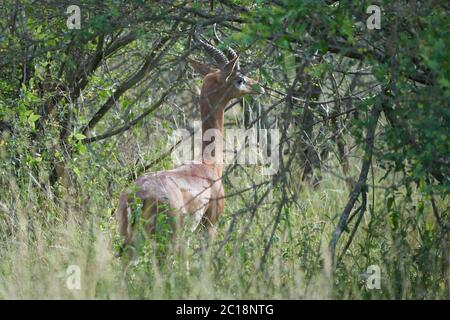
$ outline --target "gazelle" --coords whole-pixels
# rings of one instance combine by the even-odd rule
[[[134,182],[134,186],[121,194],[116,215],[120,233],[124,241],[122,248],[128,248],[133,247],[136,235],[134,222],[131,218],[133,202],[139,197],[143,205],[139,209],[145,233],[151,234],[158,228],[157,217],[162,211],[172,217],[172,227],[174,231],[187,214],[193,218],[192,230],[196,229],[199,224],[206,226],[212,238],[215,233],[215,224],[219,216],[224,211],[224,191],[222,183],[223,163],[223,149],[224,115],[225,108],[232,99],[239,98],[247,94],[259,94],[265,91],[257,85],[257,81],[245,76],[241,71],[239,65],[239,56],[230,48],[224,49],[225,54],[197,36],[197,40],[208,55],[216,61],[218,67],[209,66],[189,58],[189,62],[194,69],[204,77],[200,97],[200,105],[202,124],[202,157],[198,160],[171,170],[145,173]],[[215,137],[214,141],[210,135],[211,131]]]

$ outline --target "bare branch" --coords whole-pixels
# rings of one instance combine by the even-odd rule
[[[375,132],[380,114],[380,110],[374,105],[371,112],[371,122],[367,130],[365,148],[365,154],[363,160],[362,166],[358,181],[354,187],[347,204],[342,213],[338,223],[333,233],[332,238],[329,244],[329,251],[334,263],[335,249],[341,235],[347,225],[348,218],[359,196],[363,191],[366,186],[366,182],[371,163],[373,151]]]

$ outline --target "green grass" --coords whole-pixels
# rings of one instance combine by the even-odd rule
[[[403,238],[389,223],[391,213],[387,212],[383,188],[376,188],[374,210],[371,210],[372,192],[368,194],[369,207],[353,242],[336,272],[332,274],[327,245],[338,216],[347,201],[348,191],[346,183],[334,175],[325,174],[319,188],[311,189],[299,183],[290,191],[298,193],[297,202],[283,207],[277,228],[263,265],[261,263],[277,212],[279,194],[274,189],[252,219],[250,211],[241,209],[256,202],[252,192],[226,199],[226,209],[218,224],[218,234],[214,243],[209,246],[204,233],[180,233],[174,248],[162,239],[143,238],[138,264],[132,266],[117,257],[119,242],[113,213],[117,200],[116,196],[125,183],[121,178],[109,196],[106,190],[110,174],[102,170],[95,181],[86,180],[83,188],[60,189],[58,197],[37,187],[29,176],[20,183],[11,178],[8,187],[2,190],[1,222],[2,238],[0,250],[0,299],[24,298],[39,299],[222,299],[262,298],[267,299],[326,299],[335,298],[352,299],[381,298],[446,298],[443,278],[438,269],[433,269],[431,261],[422,262],[413,256],[427,248],[414,229]],[[382,286],[381,290],[368,290],[360,276],[372,264],[380,265]],[[69,265],[78,265],[81,271],[81,290],[68,290],[66,283],[68,276],[66,272]],[[428,205],[417,222],[425,228],[433,228]],[[412,203],[395,203],[399,211],[406,213],[421,200],[414,198]],[[247,187],[248,181],[238,174],[232,178],[232,182],[238,189]],[[407,219],[399,217],[399,222],[406,233],[411,227]],[[230,183],[226,185],[228,195],[235,192]],[[349,236],[345,233],[340,243],[339,249]]]

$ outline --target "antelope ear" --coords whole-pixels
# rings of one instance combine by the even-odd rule
[[[239,56],[237,56],[234,58],[226,64],[223,68],[223,72],[225,77],[225,81],[228,81],[231,76],[236,69],[236,68],[238,64]]]
[[[217,69],[211,67],[192,59],[188,57],[186,58],[195,71],[199,73],[204,76],[205,76],[210,73],[217,71]]]

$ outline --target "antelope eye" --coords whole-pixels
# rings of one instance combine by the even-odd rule
[[[237,80],[237,84],[240,85],[242,85],[246,83],[247,82],[243,79],[245,78],[238,78]]]

